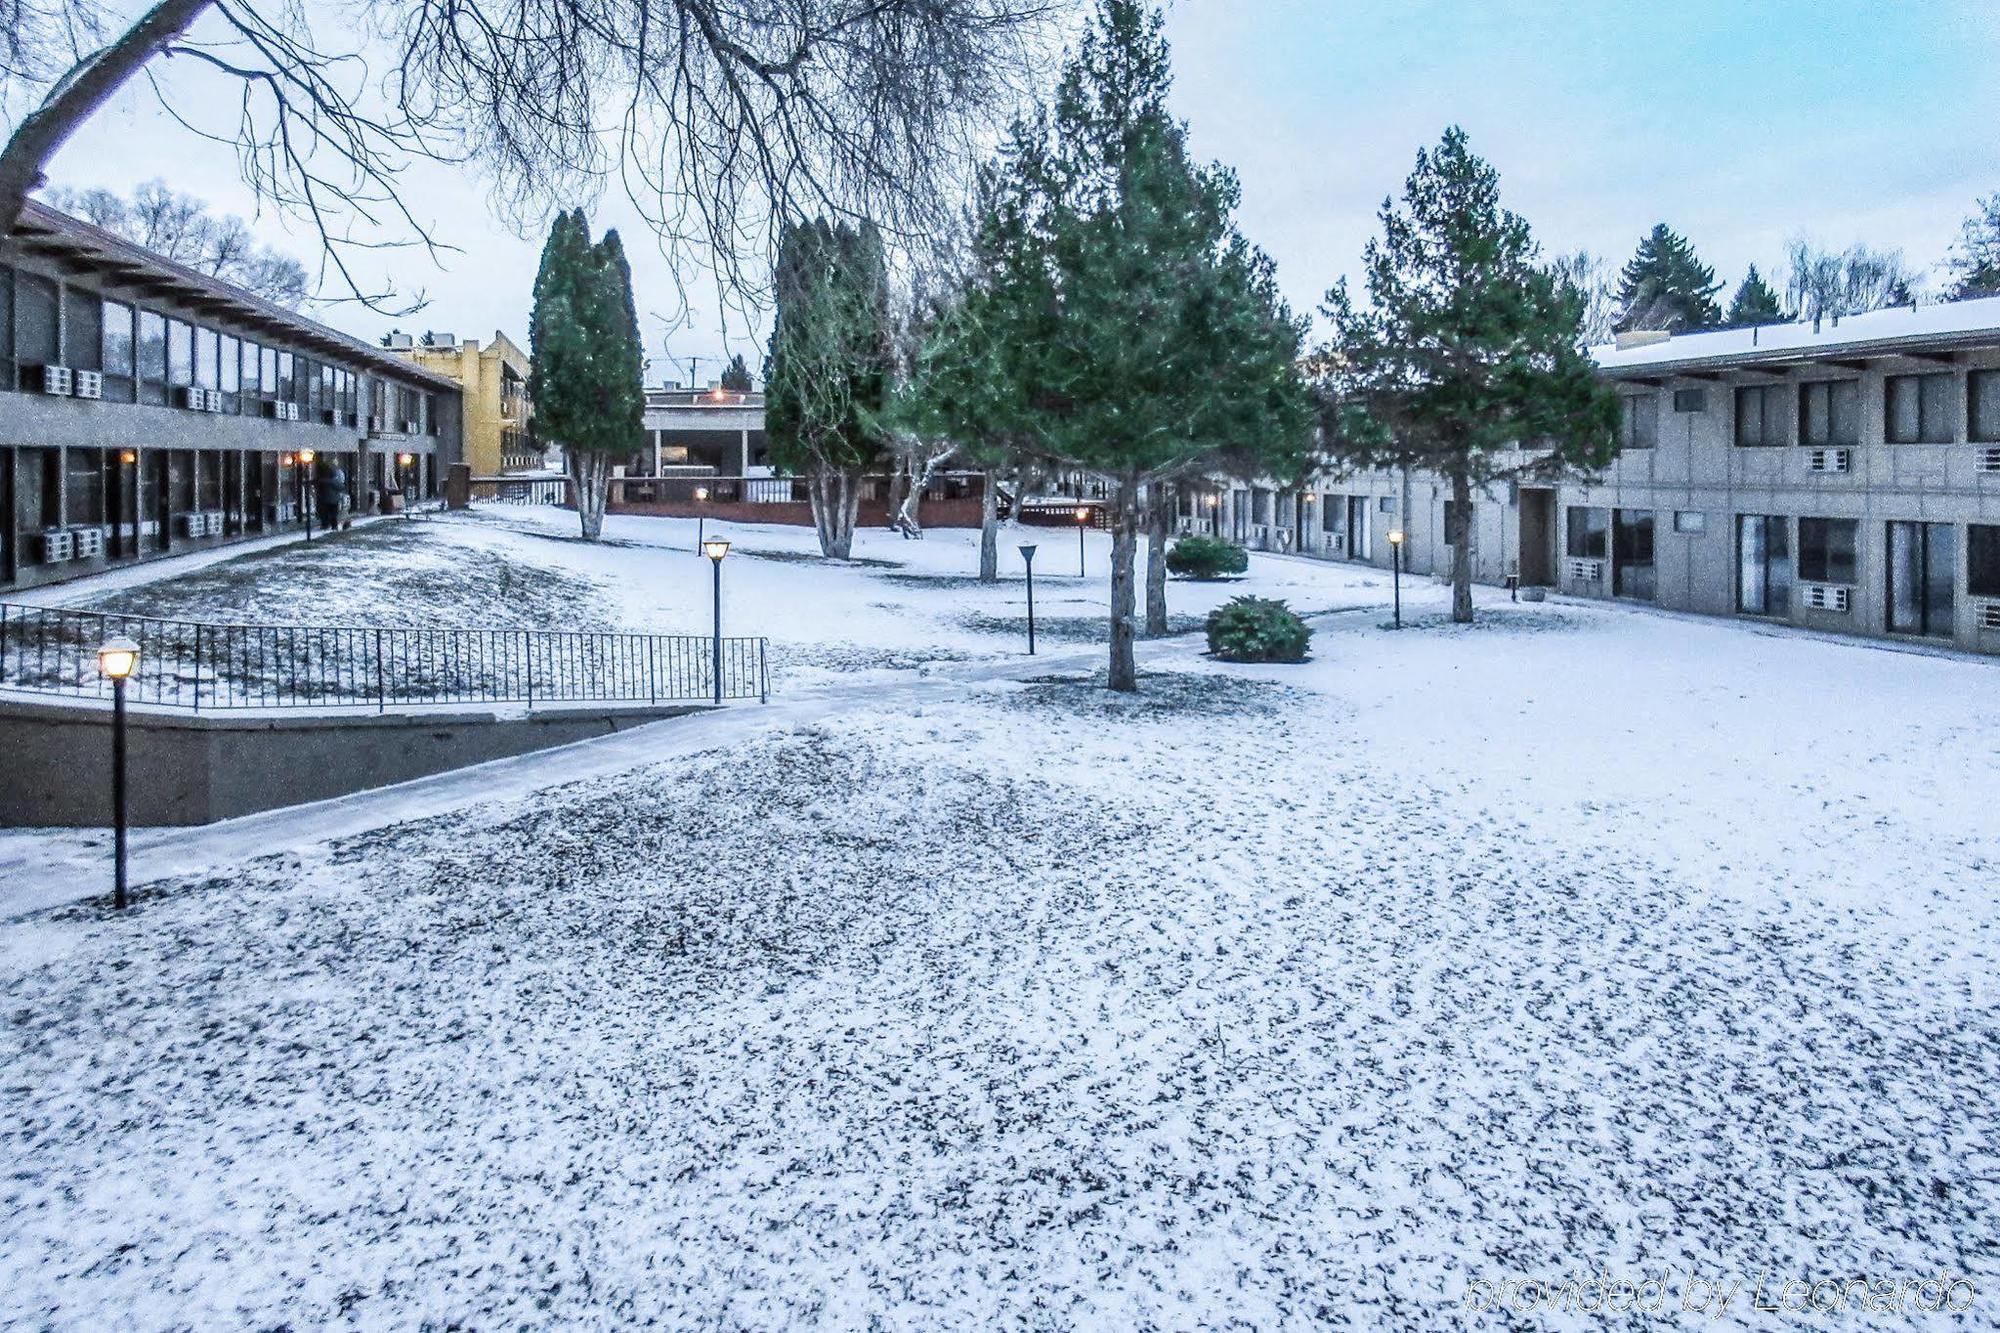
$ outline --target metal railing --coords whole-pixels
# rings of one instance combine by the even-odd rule
[[[140,665],[126,687],[130,702],[189,711],[263,709],[521,703],[528,705],[589,702],[655,703],[712,701],[716,697],[715,642],[711,637],[558,630],[234,625],[0,603],[0,688],[83,698],[109,698],[112,686],[97,673],[97,650],[106,639],[122,634],[140,644]],[[767,645],[763,638],[723,638],[720,693],[723,700],[769,699]]]

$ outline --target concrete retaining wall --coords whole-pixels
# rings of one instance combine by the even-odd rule
[[[193,825],[341,795],[600,736],[703,709],[700,705],[562,710],[505,718],[484,712],[228,717],[132,712],[129,724],[130,814],[134,826]],[[0,699],[0,827],[106,826],[110,821],[111,716],[107,708]]]

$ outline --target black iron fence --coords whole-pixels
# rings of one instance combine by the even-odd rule
[[[0,603],[0,688],[85,698],[109,697],[112,687],[98,672],[97,650],[109,637],[127,636],[140,646],[139,665],[126,690],[130,702],[191,711],[317,707],[465,704],[706,701],[717,697],[714,638],[587,631],[228,625]],[[739,637],[721,639],[721,698],[768,700],[766,640]]]

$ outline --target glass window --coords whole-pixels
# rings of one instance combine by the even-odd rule
[[[261,365],[260,390],[266,396],[279,396],[278,391],[281,383],[278,372],[279,354],[276,348],[267,345],[261,349]]]
[[[1892,633],[1945,636],[1953,634],[1955,571],[1952,524],[1890,521],[1887,526],[1888,582],[1887,629]]]
[[[104,378],[104,397],[113,401],[134,402],[135,351],[134,330],[135,311],[131,306],[108,300],[103,302],[101,311],[102,339],[101,361]]]
[[[279,401],[293,401],[295,394],[293,356],[288,352],[276,352],[275,363],[275,374],[272,382],[275,386],[275,395]]]
[[[1781,405],[1781,386],[1776,385],[1740,386],[1735,393],[1736,420],[1735,425],[1735,443],[1741,447],[1778,447],[1786,444]]]
[[[102,371],[103,303],[97,294],[79,287],[67,286],[64,290],[63,364],[74,370]]]
[[[220,390],[220,336],[217,330],[197,327],[194,332],[196,384],[206,389]]]
[[[2000,442],[2000,371],[1974,371],[1969,377],[1970,420],[1968,424],[1971,439],[1984,442]]]
[[[258,343],[244,340],[241,360],[242,366],[242,391],[246,400],[260,393],[262,385],[261,368],[265,350]]]
[[[1674,529],[1677,533],[1693,535],[1706,533],[1706,513],[1699,511],[1676,511],[1674,519]]]
[[[1956,376],[1948,372],[1930,374],[1890,376],[1885,381],[1885,436],[1892,443],[1947,443],[1956,439],[1956,422],[1951,408]]]
[[[1449,547],[1455,546],[1458,532],[1458,517],[1457,502],[1448,499],[1443,502],[1443,531],[1445,544]]]
[[[1584,559],[1605,559],[1608,554],[1608,510],[1582,506],[1570,506],[1567,512],[1566,552],[1569,557]]]
[[[35,273],[19,272],[16,277],[14,327],[16,359],[24,365],[59,364],[57,332],[58,320],[58,287],[52,280]]]
[[[166,320],[156,312],[141,309],[138,318],[138,341],[137,352],[139,383],[138,402],[158,404],[165,402],[164,386],[167,378],[168,362]]]
[[[1967,592],[1974,596],[2000,598],[2000,525],[1969,524],[1966,529],[1967,567]]]
[[[187,386],[193,384],[193,331],[189,325],[181,321],[169,319],[167,323],[167,383],[172,386]]]
[[[241,386],[241,373],[240,368],[241,346],[238,339],[224,334],[219,340],[220,352],[219,367],[220,389],[227,394],[235,395]]]
[[[1658,395],[1649,393],[1623,396],[1619,443],[1622,448],[1642,449],[1656,447],[1658,431]]]
[[[1789,551],[1789,520],[1780,516],[1746,515],[1738,517],[1738,610],[1744,613],[1767,616],[1780,616],[1788,613],[1793,582]]]
[[[1853,447],[1859,445],[1860,423],[1860,387],[1857,380],[1811,382],[1800,387],[1800,445],[1818,447]]]
[[[1798,546],[1797,569],[1800,581],[1851,586],[1856,580],[1858,521],[1849,519],[1799,518],[1798,523]]]
[[[1685,388],[1675,390],[1673,397],[1673,410],[1677,413],[1701,413],[1706,411],[1706,390],[1698,388]]]

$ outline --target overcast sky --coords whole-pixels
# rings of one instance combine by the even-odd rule
[[[1310,311],[1334,279],[1354,272],[1384,195],[1399,188],[1417,149],[1455,121],[1502,174],[1504,203],[1525,215],[1548,251],[1588,248],[1622,263],[1642,232],[1661,219],[1686,234],[1732,288],[1748,262],[1775,267],[1786,239],[1802,233],[1829,244],[1897,247],[1923,268],[1939,262],[1976,196],[2000,191],[2000,5],[1987,0],[1389,0],[1180,0],[1170,11],[1178,112],[1189,122],[1195,152],[1235,167],[1243,182],[1242,230],[1274,257],[1289,300]],[[497,327],[525,344],[529,294],[542,236],[520,237],[489,215],[483,183],[460,170],[425,164],[408,173],[407,199],[457,250],[437,265],[418,249],[381,257],[403,290],[423,289],[428,308],[399,322],[347,305],[321,311],[327,321],[372,339],[392,324],[485,338]],[[178,128],[144,90],[130,92],[64,149],[50,175],[57,185],[127,188],[154,175],[246,217],[256,209],[229,156]],[[687,325],[670,333],[661,319],[679,306],[672,271],[623,200],[604,199],[592,221],[621,228],[631,258],[653,380],[687,377],[663,358],[707,357],[697,376],[709,380],[729,350],[760,366],[758,338],[733,321],[727,341],[712,296],[702,293]],[[311,263],[302,234],[266,213],[255,229]]]

